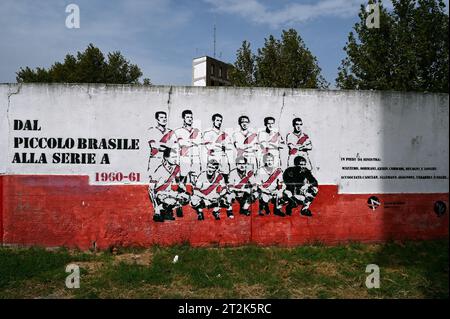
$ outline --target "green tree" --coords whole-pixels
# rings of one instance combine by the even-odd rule
[[[287,31],[283,31],[280,46],[280,53],[278,73],[282,75],[280,78],[280,86],[284,87],[301,88],[323,88],[329,86],[325,79],[321,75],[321,70],[318,64],[317,59],[308,49],[296,30],[291,29]]]
[[[366,27],[366,19],[368,14],[362,5],[359,15],[360,21],[354,25],[354,31],[350,32],[347,43],[344,49],[347,55],[341,63],[336,81],[338,87],[344,89],[364,89],[441,92],[448,92],[448,16],[445,12],[445,3],[441,0],[392,0],[393,6],[392,12],[388,12],[379,0],[380,10],[380,28],[374,28],[370,29]]]
[[[281,39],[277,39],[272,35],[265,39],[264,46],[258,50],[256,56],[251,52],[250,43],[244,41],[241,48],[237,52],[237,56],[231,81],[236,86],[284,87],[295,88],[324,88],[329,85],[321,75],[321,71],[316,58],[308,49],[296,30],[290,29],[282,31]]]
[[[246,41],[243,41],[241,48],[238,49],[236,56],[236,61],[233,68],[231,68],[229,75],[230,81],[236,86],[244,87],[255,86],[255,56],[252,52],[250,47],[250,43]]]
[[[256,60],[255,77],[257,86],[268,87],[281,87],[281,76],[280,72],[281,66],[280,64],[281,60],[281,48],[280,41],[276,39],[272,34],[265,41],[264,47],[258,49],[258,55],[256,56]]]
[[[100,49],[96,48],[93,44],[89,44],[85,51],[77,53],[76,57],[67,53],[63,63],[59,62],[54,63],[47,71],[45,68],[37,68],[33,70],[28,67],[22,68],[17,72],[17,82],[21,83],[36,82],[85,83],[102,83],[125,84],[138,84],[142,73],[139,67],[125,59],[119,51],[108,53],[107,60]]]
[[[143,81],[143,85],[147,86],[151,86],[154,84],[152,84],[150,79],[148,78],[144,78]]]

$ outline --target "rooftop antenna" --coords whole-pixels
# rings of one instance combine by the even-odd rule
[[[214,49],[213,56],[215,59],[216,55],[216,24],[214,24],[213,33],[213,45]]]

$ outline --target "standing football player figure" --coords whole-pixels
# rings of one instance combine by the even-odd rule
[[[150,150],[148,165],[148,169],[149,177],[151,178],[157,168],[162,164],[163,158],[163,153],[166,149],[172,147],[169,145],[173,144],[173,133],[175,132],[168,128],[167,127],[167,113],[163,111],[159,111],[155,113],[155,117],[157,125],[148,129],[148,137],[149,135],[148,143]]]
[[[285,218],[285,214],[281,210],[284,202],[283,197],[283,193],[285,189],[285,185],[283,183],[283,172],[281,168],[274,168],[274,156],[270,153],[268,153],[263,156],[263,166],[258,171],[256,175],[256,180],[258,185],[258,189],[260,194],[259,199],[259,216],[264,216],[263,210],[268,215],[270,214],[269,203],[273,203],[274,209],[274,214]]]
[[[294,128],[293,132],[287,134],[286,139],[289,151],[288,156],[288,167],[294,166],[294,160],[297,156],[301,156],[306,159],[308,169],[312,170],[311,162],[309,158],[308,151],[312,151],[312,144],[309,136],[302,131],[302,127],[303,123],[301,118],[294,118],[292,122],[293,128]]]
[[[182,112],[183,126],[175,130],[174,134],[175,134],[179,152],[181,172],[181,177],[184,182],[188,182],[195,183],[195,180],[200,173],[201,169],[200,149],[202,141],[199,129],[193,127],[193,114],[191,110],[185,110]]]
[[[305,216],[312,217],[312,213],[309,208],[318,193],[318,183],[307,166],[307,163],[305,158],[301,156],[297,156],[294,160],[294,167],[288,167],[283,174],[283,179],[286,186],[285,195],[288,203],[286,207],[286,215],[292,215],[292,209],[300,205],[302,205],[300,213]]]
[[[275,127],[275,119],[272,117],[266,117],[264,120],[265,129],[259,132],[258,136],[258,140],[260,147],[262,156],[269,153],[273,155],[274,161],[274,167],[277,168],[281,167],[282,164],[281,161],[280,151],[283,147],[284,141],[281,135]]]
[[[235,199],[240,205],[240,214],[250,216],[250,207],[252,203],[257,197],[257,192],[255,176],[253,171],[248,169],[248,163],[245,157],[241,156],[236,159],[236,168],[230,172],[228,187],[230,194],[229,202],[230,200],[231,204]]]
[[[245,158],[249,167],[249,170],[256,171],[258,167],[258,144],[257,133],[253,132],[249,127],[250,121],[248,116],[243,115],[239,117],[238,122],[240,129],[233,134],[233,141],[237,152],[236,154],[236,158],[241,157]]]
[[[225,180],[225,182],[228,182],[228,176],[230,172],[230,166],[229,159],[227,154],[227,150],[231,150],[231,141],[229,135],[223,131],[221,129],[223,118],[221,114],[214,114],[212,117],[213,127],[203,133],[203,144],[205,147],[206,154],[206,158],[207,162],[212,159],[216,160],[219,164],[219,169]]]
[[[163,160],[161,165],[156,169],[149,186],[149,196],[154,208],[154,213],[153,220],[157,222],[162,222],[165,220],[174,220],[173,211],[175,208],[179,217],[182,212],[180,212],[183,206],[189,203],[190,198],[186,191],[184,184],[180,183],[180,167],[178,164],[178,155],[175,149],[166,149],[163,153]]]
[[[228,217],[232,218],[229,213],[231,209],[226,196],[227,191],[225,182],[223,176],[219,171],[219,163],[213,159],[208,162],[206,171],[202,172],[198,177],[194,185],[191,201],[192,206],[197,212],[198,216],[198,220],[204,220],[204,216],[203,209],[208,208],[213,208],[212,213],[216,220],[220,220],[220,208],[226,208],[227,210]]]

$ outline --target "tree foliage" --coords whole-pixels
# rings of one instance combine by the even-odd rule
[[[236,86],[246,87],[255,85],[255,56],[252,52],[250,47],[250,43],[246,41],[243,41],[241,48],[238,49],[237,54],[237,58],[233,68],[230,71],[229,77],[231,82]]]
[[[63,63],[59,62],[54,63],[48,70],[44,68],[37,68],[34,70],[28,67],[22,68],[17,72],[17,82],[21,82],[25,83],[32,82],[41,82],[48,83],[52,82],[75,83],[101,83],[124,84],[138,84],[142,73],[138,66],[129,62],[120,52],[116,51],[107,54],[107,60],[101,50],[90,44],[84,52],[77,52],[76,57],[67,53]],[[151,85],[150,80],[146,78],[146,84]]]
[[[354,27],[354,31],[350,32],[347,43],[344,49],[347,55],[341,63],[336,83],[339,88],[348,89],[365,89],[430,92],[448,92],[448,74],[449,58],[448,35],[448,15],[445,11],[445,3],[441,0],[392,0],[393,6],[392,13],[385,9],[380,0],[380,28],[366,28],[366,19],[368,15],[363,5],[359,14],[360,20]]]
[[[249,42],[244,41],[240,49],[237,50],[236,59],[230,78],[233,85],[238,86],[278,87],[299,88],[324,88],[329,85],[322,76],[321,71],[316,58],[308,49],[302,39],[294,29],[282,30],[281,39],[277,39],[272,35],[265,39],[265,43],[263,47],[257,50],[257,55],[252,53]]]

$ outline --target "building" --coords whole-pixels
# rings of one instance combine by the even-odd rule
[[[233,66],[229,64],[224,62],[208,56],[202,56],[204,57],[194,58],[192,66],[192,86],[229,86],[232,84],[229,80],[229,72]]]

